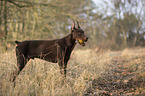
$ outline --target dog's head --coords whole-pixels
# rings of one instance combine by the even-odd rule
[[[84,33],[84,32],[81,28],[78,21],[77,22],[78,27],[76,28],[75,26],[75,22],[74,21],[71,29],[71,34],[72,34],[74,39],[82,46],[85,46],[85,42],[89,41],[88,40],[88,38]]]

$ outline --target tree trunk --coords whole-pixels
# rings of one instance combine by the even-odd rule
[[[3,1],[0,1],[0,26],[2,23],[2,13],[3,5]]]
[[[6,47],[7,43],[7,38],[8,32],[7,27],[8,29],[7,22],[7,1],[5,0],[4,7],[4,29],[5,33],[4,38],[4,42],[5,52],[7,49],[7,45]]]

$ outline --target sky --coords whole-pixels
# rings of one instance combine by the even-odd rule
[[[107,15],[112,15],[113,13],[113,11],[111,9],[112,4],[111,3],[109,0],[91,0],[96,4],[97,8],[96,12],[101,13],[103,13]],[[107,8],[107,12],[105,12],[106,10]],[[114,9],[113,7],[112,9]],[[105,5],[105,3],[106,3],[106,4]],[[108,8],[108,6],[109,6],[109,7]]]
[[[107,15],[111,15],[115,13],[113,12],[115,11],[111,10],[115,8],[113,7],[111,2],[110,1],[112,0],[91,0],[96,4],[97,10],[94,12],[101,13],[106,14]],[[141,2],[140,1],[142,0],[138,0],[138,4],[140,4],[136,7],[137,6],[133,7],[129,4],[126,2],[126,4],[125,8],[121,8],[126,10],[121,11],[123,12],[126,11],[136,14],[136,13],[142,15],[143,17],[144,13],[144,12],[142,8],[143,8],[143,6]],[[125,0],[122,0],[122,2],[125,2]]]
[[[97,5],[98,0],[91,0]]]

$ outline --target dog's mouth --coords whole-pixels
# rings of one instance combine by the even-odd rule
[[[84,44],[85,41],[82,40],[80,39],[79,38],[78,42],[80,45],[84,47],[85,46],[85,42]]]

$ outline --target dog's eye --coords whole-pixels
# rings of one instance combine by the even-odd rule
[[[78,35],[81,35],[83,33],[78,33]]]

